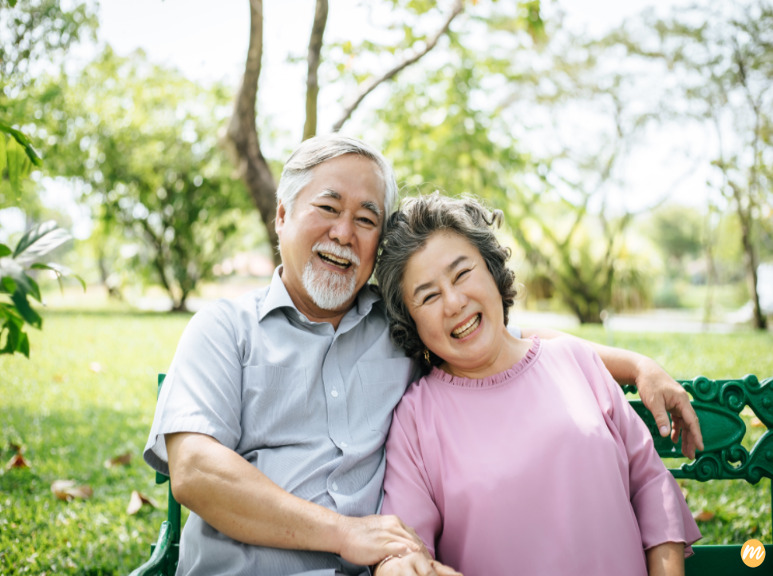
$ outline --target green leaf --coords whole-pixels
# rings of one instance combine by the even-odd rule
[[[16,350],[21,353],[28,358],[30,354],[30,347],[29,338],[26,332],[21,331],[17,343]]]
[[[32,264],[31,268],[36,269],[43,269],[52,271],[56,274],[61,290],[62,286],[61,279],[65,277],[71,277],[77,280],[82,286],[84,291],[86,291],[86,283],[79,275],[75,274],[68,267],[52,262],[50,262],[45,264],[41,263]]]
[[[49,253],[71,238],[70,234],[65,230],[59,228],[55,221],[52,220],[38,225],[25,232],[16,247],[13,254],[14,258],[18,259],[22,265],[30,263]]]
[[[7,165],[7,150],[6,137],[1,135],[0,136],[0,176],[5,169]]]
[[[17,351],[18,345],[22,332],[18,325],[10,321],[6,321],[0,330],[0,337],[4,331],[6,336],[5,346],[0,350],[0,354],[12,354]]]
[[[11,250],[8,246],[4,244],[0,244],[0,257],[4,257],[9,255],[13,253]]]
[[[0,284],[2,287],[3,291],[9,294],[13,294],[16,291],[17,287],[16,281],[10,276],[4,276],[0,282]]]
[[[22,147],[27,157],[34,165],[38,166],[42,165],[42,159],[32,145],[28,137],[18,130],[13,128],[5,122],[0,121],[0,131],[9,134],[18,145]]]
[[[37,282],[25,273],[15,278],[17,285],[17,291],[21,292],[22,294],[31,296],[39,302],[42,301],[41,293]]]
[[[42,319],[38,313],[31,307],[27,299],[26,295],[17,290],[11,296],[11,298],[16,307],[16,309],[26,323],[37,328],[42,328]]]

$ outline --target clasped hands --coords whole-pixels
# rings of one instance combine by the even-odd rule
[[[370,515],[363,517],[342,517],[343,522],[340,542],[342,546],[339,551],[340,556],[353,563],[363,565],[375,565],[374,575],[385,576],[462,576],[459,572],[433,559],[421,540],[413,529],[405,525],[396,515]]]

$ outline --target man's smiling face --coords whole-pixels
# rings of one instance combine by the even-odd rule
[[[331,321],[335,325],[352,305],[359,290],[369,279],[373,270],[384,214],[384,181],[378,166],[371,160],[355,154],[347,154],[324,162],[313,169],[311,181],[299,192],[289,213],[281,202],[278,206],[276,225],[283,265],[282,279],[296,307],[312,321]]]

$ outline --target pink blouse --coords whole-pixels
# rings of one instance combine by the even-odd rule
[[[429,375],[412,384],[396,409],[387,444],[387,465],[382,513],[399,515],[406,524],[414,528],[436,558],[469,576],[513,574],[535,575],[590,574],[596,576],[647,575],[644,550],[665,542],[685,542],[685,556],[693,553],[689,545],[701,537],[679,487],[654,450],[651,435],[591,348],[571,337],[544,341],[535,338],[527,355],[509,370],[482,380],[460,379],[435,368]]]

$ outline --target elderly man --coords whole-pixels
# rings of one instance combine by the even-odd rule
[[[387,214],[397,203],[397,186],[390,166],[376,150],[355,139],[333,134],[306,140],[287,161],[278,188],[277,230],[282,261],[269,286],[232,301],[222,300],[196,314],[184,332],[161,393],[144,458],[155,469],[170,474],[174,495],[192,511],[183,531],[178,574],[352,575],[369,573],[366,567],[386,558],[423,550],[413,532],[396,517],[378,516],[384,468],[384,443],[394,407],[414,375],[414,366],[391,344],[384,309],[376,289],[368,284]],[[605,362],[618,380],[635,382],[666,434],[669,428],[665,408],[671,409],[677,435],[683,426],[688,453],[701,445],[700,430],[685,393],[654,361],[632,352],[599,347]],[[451,570],[427,559],[422,574],[456,574]]]

